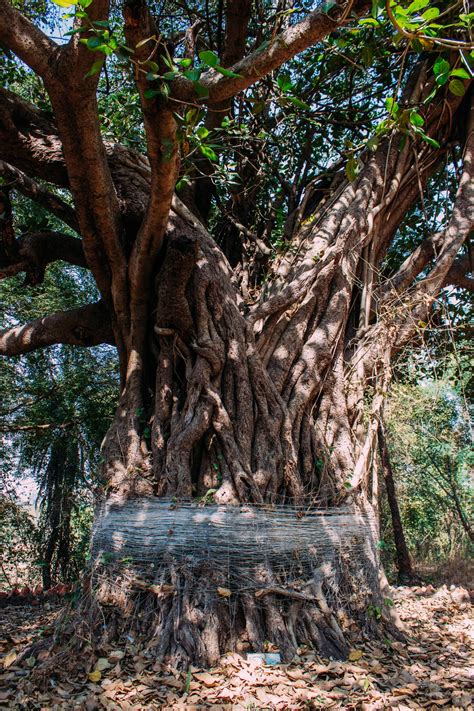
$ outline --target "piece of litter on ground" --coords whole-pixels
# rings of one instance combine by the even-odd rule
[[[247,660],[254,663],[257,662],[271,666],[281,663],[281,655],[278,653],[247,653]]]

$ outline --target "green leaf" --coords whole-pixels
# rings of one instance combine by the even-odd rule
[[[465,69],[461,68],[457,68],[459,69],[455,69],[450,72],[450,77],[458,77],[464,79],[470,79],[471,77],[468,72]]]
[[[459,96],[464,96],[466,90],[464,84],[458,79],[454,79],[449,82],[449,83],[448,87],[450,92],[454,95]]]
[[[408,6],[407,11],[410,15],[411,14],[425,7],[429,4],[430,0],[413,0],[413,2]]]
[[[268,40],[266,40],[255,50],[254,50],[256,54],[260,54],[266,50],[270,43]]]
[[[437,85],[440,86],[446,84],[449,78],[449,72],[444,72],[446,73],[439,74],[437,75],[435,80]]]
[[[214,150],[208,146],[204,145],[200,145],[199,148],[200,152],[207,158],[212,161],[217,161],[218,157]]]
[[[294,88],[292,83],[291,78],[288,74],[282,74],[277,77],[277,84],[281,91],[285,93],[292,90]]]
[[[150,42],[150,41],[155,40],[155,36],[150,36],[139,41],[136,45],[136,49],[138,49]]]
[[[147,99],[152,99],[159,95],[161,93],[160,92],[154,89],[151,89],[149,88],[144,91],[144,97]]]
[[[181,179],[177,181],[176,185],[176,189],[178,192],[182,190],[190,181],[188,176],[184,175]]]
[[[117,54],[125,58],[128,58],[129,56],[134,54],[134,50],[126,45],[122,44],[120,44],[117,50]],[[149,65],[151,66],[152,64],[150,61]]]
[[[193,81],[193,85],[195,92],[199,98],[206,98],[209,96],[209,92],[207,88],[197,81]]]
[[[205,64],[210,67],[216,67],[219,63],[219,59],[218,55],[214,52],[209,50],[199,52],[199,59]]]
[[[146,75],[146,79],[149,81],[154,81],[158,79],[160,79],[160,75],[152,72],[148,72]]]
[[[218,65],[214,67],[215,70],[224,76],[228,77],[237,78],[243,78],[242,75],[236,73],[228,69]]]
[[[99,59],[93,63],[89,71],[86,73],[85,78],[88,77],[92,76],[100,72],[102,68],[103,63],[104,59]]]
[[[88,28],[84,27],[79,27],[64,33],[64,36],[72,36],[79,33],[84,32],[88,30]]]
[[[266,105],[264,101],[257,101],[253,104],[252,109],[252,114],[257,115],[261,113],[265,108],[265,104]]]
[[[440,148],[440,144],[437,141],[426,134],[419,128],[415,128],[416,133],[420,136],[422,140],[433,147],[438,148]]]
[[[94,36],[87,39],[86,44],[87,48],[91,50],[97,50],[97,48],[103,44],[103,42],[102,38],[95,36]]]
[[[52,0],[53,3],[59,6],[64,8],[69,7],[76,4],[76,0]]]
[[[183,69],[186,69],[190,67],[192,63],[192,59],[188,58],[184,58],[176,61]]]
[[[364,66],[369,67],[372,65],[374,56],[373,47],[370,45],[366,45],[363,47],[362,54],[362,62]]]
[[[372,0],[371,14],[374,19],[378,17],[379,11],[379,0]],[[363,21],[360,21],[360,25],[361,23]]]
[[[184,76],[191,81],[196,82],[198,81],[201,75],[201,69],[199,68],[194,68],[184,72]]]
[[[184,691],[185,694],[189,694],[191,679],[192,681],[192,672],[190,667],[187,672],[185,684]]]
[[[359,170],[358,161],[352,156],[346,164],[345,168],[345,172],[347,177],[350,182],[353,182],[357,177]]]
[[[196,124],[199,119],[200,113],[201,113],[200,109],[196,108],[191,108],[193,109],[188,110],[185,115],[185,120],[186,124],[191,125]]]
[[[303,101],[297,97],[293,96],[286,96],[286,100],[290,101],[290,102],[298,108],[308,110],[312,109],[311,108],[311,107]]]
[[[412,125],[420,127],[424,125],[424,120],[422,116],[417,112],[413,110],[410,113],[410,119],[409,117],[410,122]]]
[[[209,134],[209,130],[204,126],[199,126],[196,132],[197,137],[202,140],[206,138]]]
[[[427,22],[434,19],[439,16],[440,12],[439,8],[434,7],[430,8],[425,12],[421,16],[424,21]]]
[[[367,142],[367,148],[372,151],[374,151],[378,148],[379,138],[376,136],[372,136]]]
[[[447,73],[449,73],[450,69],[450,64],[446,60],[439,56],[434,63],[433,68],[434,75],[437,76]]]
[[[163,76],[163,79],[167,81],[173,81],[179,74],[179,72],[177,71],[168,71],[170,72],[166,72]]]
[[[399,112],[399,106],[395,99],[392,97],[387,97],[385,103],[387,109],[393,116],[397,116]]]
[[[411,45],[414,50],[419,53],[423,52],[425,48],[424,48],[423,44],[419,39],[415,37],[416,38],[411,39],[410,42]]]

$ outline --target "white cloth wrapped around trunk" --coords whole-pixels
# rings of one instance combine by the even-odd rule
[[[376,526],[374,517],[370,512],[357,510],[355,506],[344,506],[325,509],[306,509],[289,506],[263,506],[253,505],[231,506],[201,505],[194,503],[180,503],[156,498],[130,500],[123,504],[106,503],[97,518],[93,533],[92,554],[94,558],[106,553],[108,559],[124,560],[137,566],[157,568],[169,560],[197,563],[207,561],[213,566],[230,571],[248,571],[261,564],[269,565],[275,571],[308,566],[313,569],[342,555],[349,555],[353,561],[360,560],[375,566],[375,547]]]

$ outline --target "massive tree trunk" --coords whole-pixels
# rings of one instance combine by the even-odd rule
[[[22,39],[25,29],[15,13],[11,19],[14,35],[6,27],[0,37],[42,76],[52,100],[57,126],[17,98],[3,91],[0,135],[4,140],[0,155],[24,195],[39,194],[43,204],[81,231],[83,252],[75,244],[69,261],[85,259],[101,291],[101,303],[0,333],[0,352],[18,354],[55,341],[86,345],[114,339],[120,358],[122,390],[115,418],[103,444],[103,483],[93,543],[94,563],[85,600],[94,635],[101,636],[105,614],[110,635],[133,625],[143,633],[157,656],[179,664],[212,664],[229,649],[260,651],[268,640],[289,660],[300,644],[313,644],[324,654],[344,656],[348,649],[347,630],[375,631],[377,625],[369,610],[384,610],[382,577],[377,558],[377,529],[371,506],[375,484],[373,466],[379,421],[389,383],[391,359],[429,319],[430,309],[472,224],[472,122],[470,118],[462,174],[453,215],[442,240],[428,239],[387,282],[381,279],[381,266],[395,232],[444,155],[438,144],[407,140],[395,132],[381,139],[375,151],[363,153],[359,175],[351,182],[338,170],[323,201],[309,187],[287,230],[288,246],[269,266],[270,276],[253,301],[246,290],[252,259],[234,270],[201,219],[194,201],[184,204],[173,193],[179,164],[174,112],[146,95],[147,80],[137,73],[148,144],[148,160],[123,147],[103,145],[96,113],[94,77],[87,78],[79,96],[68,76],[83,76],[92,63],[82,45],[73,42],[57,56],[47,37],[40,39],[51,60],[45,64]],[[306,21],[283,32],[281,41],[240,61],[237,78],[205,78],[211,108],[219,105],[338,24],[316,10]],[[49,261],[59,258],[51,234],[37,235],[29,242],[53,245],[44,252],[15,245],[7,223],[4,227],[5,275],[25,271],[41,275]],[[424,130],[444,147],[452,138],[461,99],[451,94],[431,103],[426,111]],[[128,42],[146,56],[143,40],[157,30],[142,3],[131,3],[124,17]],[[412,71],[401,105],[418,106],[434,87],[422,61]],[[36,188],[24,173],[70,188],[77,212]],[[180,101],[192,101],[190,82],[179,79],[173,96]],[[354,10],[363,11],[366,3],[352,3]],[[92,6],[100,19],[100,1]]]
[[[211,665],[229,648],[261,650],[266,639],[278,647],[288,660],[300,644],[313,644],[324,654],[343,656],[349,647],[343,629],[356,624],[363,630],[376,627],[367,610],[384,608],[376,551],[377,533],[371,506],[378,426],[394,353],[417,331],[412,309],[392,307],[394,292],[378,295],[374,270],[400,221],[419,193],[411,146],[401,148],[397,139],[384,141],[352,184],[343,179],[332,201],[302,221],[291,240],[297,247],[274,265],[274,277],[257,303],[246,303],[226,259],[202,224],[176,199],[166,233],[164,255],[155,270],[143,356],[143,381],[130,380],[104,447],[107,496],[97,529],[96,549],[112,553],[148,580],[149,592],[134,587],[132,575],[127,593],[127,617],[137,604],[148,609],[142,624],[153,630],[152,646],[158,655],[186,665],[189,659]],[[195,508],[179,505],[191,501],[210,507],[218,522],[222,511],[214,506],[254,506],[256,520],[249,519],[248,537],[234,538],[232,552],[241,545],[248,551],[244,566],[231,555],[225,526],[221,530],[221,547],[203,531]],[[335,509],[349,506],[354,521],[365,520],[364,534],[352,530],[349,517],[344,523],[348,530],[325,528],[332,545],[322,545],[311,514],[320,509]],[[151,497],[160,497],[180,513],[180,527],[174,527],[174,515],[154,518],[149,511]],[[410,294],[410,306],[419,304],[419,319],[428,317],[431,295],[419,286],[420,295]],[[263,540],[259,532],[281,525],[281,505],[293,519],[293,527]],[[113,601],[113,576],[100,572],[99,600]],[[420,180],[425,181],[432,170],[433,158],[426,149]],[[148,544],[157,554],[151,577],[144,575],[149,559]],[[196,540],[186,556],[178,546],[182,537]],[[430,118],[439,125],[442,108]],[[263,558],[257,554],[262,544],[267,552]],[[356,538],[357,556],[350,556]],[[123,520],[126,511],[134,525]],[[419,91],[419,75],[412,91]]]

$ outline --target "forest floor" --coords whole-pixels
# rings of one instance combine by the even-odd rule
[[[50,653],[45,649],[36,658],[21,653],[35,640],[49,634],[60,609],[60,603],[44,602],[39,604],[9,605],[0,610],[0,679],[4,686],[0,694],[0,709],[50,710],[77,709],[88,711],[99,709],[134,711],[162,709],[273,709],[360,709],[364,711],[383,709],[473,709],[471,695],[474,679],[474,621],[468,593],[464,588],[402,587],[393,589],[394,606],[407,628],[406,641],[361,641],[354,645],[348,662],[329,661],[319,657],[311,650],[301,650],[301,655],[289,665],[264,666],[235,654],[226,655],[219,666],[209,671],[191,668],[186,674],[158,664],[137,649],[130,637],[126,647],[103,650],[104,657],[79,660],[78,667],[65,669],[59,660],[45,676],[38,673]]]

